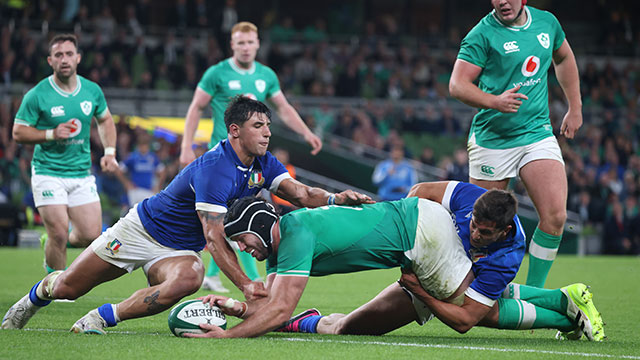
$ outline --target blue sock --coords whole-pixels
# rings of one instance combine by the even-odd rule
[[[42,280],[41,280],[32,287],[29,293],[29,298],[32,303],[37,306],[42,307],[47,305],[50,304],[51,300],[43,300],[37,297],[36,292],[37,287],[38,287]]]
[[[117,325],[117,323],[113,309],[113,305],[109,303],[106,303],[99,307],[98,311],[100,315],[107,323],[107,327],[112,327]]]
[[[300,332],[305,333],[317,333],[317,325],[320,320],[323,316],[319,315],[313,315],[315,316],[310,316],[301,320],[300,319],[299,328]]]

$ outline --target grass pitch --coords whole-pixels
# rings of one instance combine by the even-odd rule
[[[90,358],[113,359],[193,359],[201,358],[248,359],[324,359],[329,358],[358,359],[407,357],[412,358],[455,359],[472,357],[476,360],[502,358],[533,359],[558,358],[612,358],[640,359],[640,314],[637,302],[640,297],[640,257],[590,257],[558,256],[547,282],[547,288],[559,287],[576,282],[583,282],[592,286],[594,300],[606,323],[605,331],[609,339],[602,343],[595,343],[584,340],[570,342],[554,340],[555,330],[515,331],[475,328],[462,336],[435,319],[422,327],[413,323],[384,336],[339,336],[300,334],[272,334],[256,339],[186,339],[173,337],[167,326],[167,311],[152,317],[126,321],[109,330],[106,336],[80,335],[67,332],[72,324],[90,310],[106,302],[118,303],[139,288],[146,286],[146,280],[141,270],[98,287],[74,303],[53,303],[35,315],[24,330],[0,330],[0,359],[71,359]],[[333,312],[348,312],[374,297],[377,293],[399,277],[399,269],[311,278],[296,312],[313,306],[326,314]],[[0,248],[0,315],[4,314],[13,303],[26,294],[30,287],[44,276],[42,268],[42,250],[35,249]],[[515,281],[524,283],[527,266],[526,259]],[[69,250],[69,259],[78,255],[80,250]],[[233,290],[232,297],[243,298],[238,290]],[[206,294],[202,290],[189,298]],[[228,319],[231,326],[237,323],[236,319]],[[224,279],[225,285],[231,289],[231,284]]]

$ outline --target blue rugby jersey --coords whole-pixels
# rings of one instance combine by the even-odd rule
[[[268,152],[263,156],[256,158],[251,166],[247,168],[239,159],[228,140],[222,140],[213,148],[183,169],[163,191],[139,203],[137,210],[143,226],[150,235],[161,244],[171,248],[201,251],[206,244],[201,223],[197,215],[197,210],[220,213],[225,213],[233,201],[244,196],[256,195],[263,187],[274,193],[283,179],[291,178],[285,167],[272,155]]]
[[[455,223],[458,235],[461,240],[467,255],[472,261],[472,268],[475,278],[465,293],[469,297],[490,307],[501,295],[508,284],[515,278],[524,256],[526,245],[526,238],[520,222],[518,216],[514,216],[515,230],[511,232],[506,239],[482,248],[475,248],[470,243],[470,224],[474,202],[487,190],[472,184],[455,181],[451,181],[448,185],[441,204],[450,212]]]

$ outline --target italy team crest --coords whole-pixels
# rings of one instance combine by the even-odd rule
[[[253,171],[249,179],[248,184],[248,186],[251,190],[251,188],[260,187],[264,184],[265,180],[263,176],[261,171]]]
[[[473,263],[477,262],[479,260],[488,256],[488,254],[486,250],[471,248],[469,249],[469,254],[471,259]]]
[[[111,255],[113,256],[119,252],[119,249],[122,245],[120,241],[116,239],[115,239],[109,243],[106,247],[106,250],[110,251]]]
[[[541,34],[537,35],[537,38],[541,45],[546,49],[548,49],[550,45],[550,41],[549,34],[545,33],[539,33]]]
[[[260,80],[256,80],[255,83],[256,89],[261,93],[265,91],[266,87],[266,83],[264,80],[258,79]]]
[[[92,103],[89,101],[84,101],[80,103],[80,104],[82,111],[85,115],[89,115],[91,113],[92,107]]]

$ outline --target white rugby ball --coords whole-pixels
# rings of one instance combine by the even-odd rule
[[[181,337],[186,333],[196,333],[200,334],[205,332],[198,325],[203,323],[215,325],[226,330],[226,318],[224,313],[216,306],[211,306],[207,303],[203,303],[202,300],[195,299],[185,301],[175,306],[170,312],[168,318],[168,324],[170,329],[175,336]]]

